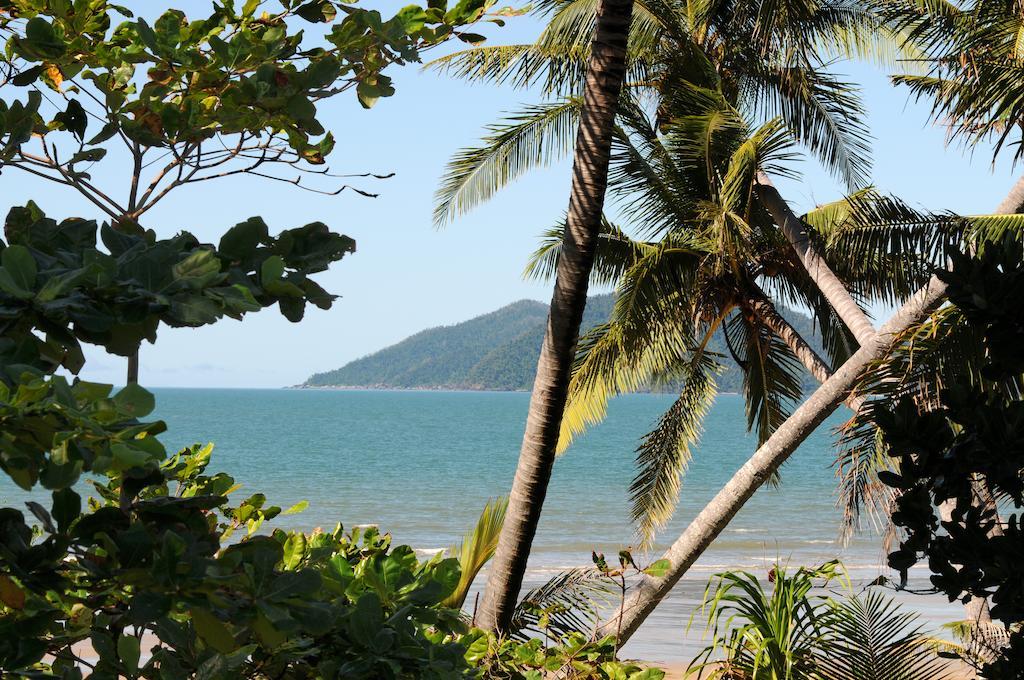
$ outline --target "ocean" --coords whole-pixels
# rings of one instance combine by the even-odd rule
[[[168,449],[209,442],[216,444],[210,469],[227,471],[244,485],[239,494],[263,492],[271,503],[285,507],[307,499],[308,510],[273,521],[275,526],[306,529],[375,524],[426,556],[455,543],[473,524],[487,500],[507,492],[515,468],[530,395],[524,393],[326,390],[181,389],[157,389],[157,417],[166,420],[169,430],[161,437]],[[665,662],[689,661],[706,643],[698,609],[709,578],[723,569],[743,569],[764,575],[774,561],[809,567],[839,557],[859,584],[887,573],[881,539],[868,529],[845,546],[837,542],[842,514],[836,507],[834,432],[848,414],[836,413],[783,465],[779,486],[760,490],[623,650],[627,656]],[[556,463],[525,586],[532,588],[565,569],[589,564],[591,549],[612,556],[635,541],[629,522],[628,493],[636,444],[673,400],[668,394],[620,396],[610,404],[608,419],[574,444]],[[735,395],[721,395],[708,415],[703,435],[684,480],[679,508],[649,556],[638,556],[641,562],[654,560],[754,450],[756,440],[746,432],[743,400]],[[899,593],[899,599],[922,614],[922,622],[934,630],[940,623],[961,618],[963,609],[936,596]],[[0,493],[6,506],[22,498],[7,479],[1,480]],[[912,585],[925,585],[927,572],[913,571]]]

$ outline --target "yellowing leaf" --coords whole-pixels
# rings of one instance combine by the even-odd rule
[[[0,599],[4,604],[13,609],[20,610],[24,608],[26,599],[26,594],[17,584],[6,575],[0,574]]]
[[[43,73],[45,81],[58,91],[61,91],[61,85],[64,80],[63,74],[57,66],[51,63],[46,65]]]

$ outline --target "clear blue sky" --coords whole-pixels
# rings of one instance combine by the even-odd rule
[[[161,329],[157,345],[143,345],[141,381],[146,386],[231,386],[274,387],[298,383],[313,372],[331,369],[388,345],[426,327],[459,322],[522,298],[548,299],[549,286],[522,281],[521,269],[539,234],[563,213],[568,199],[569,164],[562,163],[521,180],[489,204],[439,232],[431,224],[432,195],[450,153],[478,139],[484,125],[521,103],[536,101],[534,94],[456,82],[409,66],[392,70],[398,93],[366,112],[351,97],[326,109],[321,119],[339,140],[330,162],[337,172],[396,172],[394,179],[362,185],[381,194],[376,200],[345,193],[335,197],[319,196],[256,178],[211,182],[184,189],[152,212],[147,225],[166,237],[183,228],[212,243],[235,222],[261,214],[274,231],[319,220],[357,239],[358,252],[319,277],[321,285],[341,297],[330,311],[310,309],[301,324],[290,324],[273,309],[203,329]],[[835,68],[864,86],[875,143],[875,185],[918,206],[977,214],[992,210],[1013,183],[1013,169],[1004,161],[993,169],[988,149],[979,149],[973,159],[945,146],[944,131],[927,125],[927,107],[909,102],[905,92],[891,87],[882,73],[868,66],[849,64]],[[4,173],[0,212],[33,197],[52,217],[98,217],[91,206],[59,186],[41,183],[9,170]],[[793,206],[803,209],[841,196],[836,183],[807,161],[801,181],[779,185]],[[93,351],[82,377],[116,383],[123,380],[124,360]],[[491,43],[531,41],[541,26],[531,18],[517,18],[503,29],[487,28]],[[204,3],[187,1],[178,6],[201,7]]]

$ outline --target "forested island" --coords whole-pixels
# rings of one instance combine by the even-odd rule
[[[548,305],[534,300],[520,300],[494,311],[454,325],[435,327],[421,331],[396,344],[332,370],[310,376],[300,387],[353,387],[387,389],[432,389],[522,391],[530,389],[535,373],[548,311]],[[738,393],[742,388],[743,375],[720,333],[715,335],[709,347],[724,368],[718,379],[720,390]],[[603,294],[589,297],[582,326],[584,332],[609,319],[614,301],[613,294]],[[810,317],[793,310],[781,308],[782,315],[821,353],[820,339],[815,333]],[[676,384],[650,386],[651,391],[678,391]],[[811,390],[816,383],[805,371],[803,377],[804,389]]]

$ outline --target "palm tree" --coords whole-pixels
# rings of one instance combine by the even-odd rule
[[[645,541],[672,510],[691,443],[715,391],[716,358],[704,350],[711,335],[723,329],[729,346],[745,370],[749,422],[762,442],[785,417],[800,395],[800,365],[821,379],[874,331],[869,321],[825,261],[803,222],[798,222],[767,178],[766,170],[785,175],[785,135],[801,137],[838,171],[849,176],[866,165],[857,131],[829,137],[829,131],[844,129],[850,112],[859,110],[850,92],[840,85],[803,89],[791,86],[795,78],[804,83],[831,82],[812,67],[820,59],[809,45],[784,68],[778,65],[788,40],[780,38],[760,63],[746,47],[761,34],[735,17],[709,19],[698,46],[691,39],[692,30],[675,22],[676,6],[643,4],[631,33],[632,81],[620,104],[610,189],[626,210],[631,227],[649,238],[633,241],[623,228],[608,222],[599,242],[596,282],[616,285],[620,296],[611,322],[582,340],[562,428],[561,445],[603,416],[608,397],[669,378],[684,378],[684,388],[655,431],[645,438],[638,452],[639,471],[633,487],[634,518]],[[459,152],[439,194],[437,218],[442,221],[491,195],[496,188],[559,149],[579,102],[570,92],[550,105],[531,107],[494,132],[482,147]],[[474,49],[439,62],[440,67],[471,77],[527,83],[547,68],[547,88],[554,93],[570,88],[574,48],[554,40],[572,34],[572,17],[580,18],[586,4],[560,3],[539,45]],[[902,278],[890,300],[900,300],[927,280],[929,261],[887,258],[883,252],[867,259],[876,267],[846,274],[865,283],[858,292],[865,299],[894,292],[885,282],[886,273],[918,264],[916,276]],[[761,284],[777,299],[813,310],[830,357],[822,359],[779,314]],[[726,93],[753,92],[752,107],[768,92],[788,117],[769,120],[754,134]],[[702,50],[702,45],[727,54],[726,38],[747,49],[746,63],[761,64],[754,77],[719,67]],[[556,270],[562,228],[551,230],[527,270],[530,275],[548,276]],[[837,8],[827,8],[833,38],[855,22],[836,26]],[[852,261],[840,248],[832,257],[842,264]],[[740,41],[730,34],[741,25]],[[653,98],[655,103],[645,108],[642,99]],[[665,55],[649,46],[658,43]]]
[[[902,612],[898,604],[878,592],[854,593],[839,564],[834,561],[813,569],[800,568],[792,572],[778,563],[769,573],[770,588],[750,572],[729,572],[716,576],[708,586],[704,607],[708,613],[708,628],[713,634],[713,641],[691,665],[688,674],[711,680],[729,678],[751,680],[938,680],[951,677],[949,667],[937,656],[935,644],[916,623],[916,614]],[[816,595],[813,589],[831,586],[837,580],[843,581],[840,594]]]
[[[644,232],[665,237],[650,258],[673,260],[677,273],[701,260],[691,242],[689,260],[675,247],[662,253],[694,219],[717,224],[719,238],[735,239],[745,219],[757,223],[756,245],[741,237],[730,257],[706,262],[703,286],[722,304],[701,311],[693,317],[705,326],[694,331],[678,320],[664,330],[676,348],[684,348],[686,339],[705,338],[722,327],[762,371],[750,370],[751,418],[763,439],[789,413],[787,404],[799,397],[798,357],[807,358],[809,346],[789,327],[786,344],[765,330],[748,305],[747,314],[732,314],[735,300],[752,298],[757,272],[749,268],[750,246],[800,280],[798,299],[812,298],[823,332],[836,348],[833,359],[845,358],[856,341],[842,329],[824,297],[793,258],[780,252],[785,250],[764,208],[752,202],[759,146],[781,146],[785,130],[809,144],[836,172],[852,183],[862,180],[868,166],[856,98],[846,85],[814,68],[823,61],[814,42],[862,44],[869,18],[840,4],[817,11],[801,8],[784,36],[775,35],[783,14],[750,15],[746,10],[717,5],[697,18],[687,16],[676,3],[639,4],[631,31],[629,80],[619,110],[611,191],[621,198],[633,192],[656,199],[643,208],[636,200],[632,217]],[[537,45],[477,48],[437,61],[434,67],[467,77],[526,85],[543,78],[555,101],[528,108],[494,130],[482,147],[460,152],[452,161],[440,192],[435,219],[441,223],[491,196],[500,186],[568,147],[569,132],[580,112],[578,90],[580,63],[587,57],[584,36],[593,23],[593,2],[542,2],[539,10],[552,18]],[[688,387],[649,444],[675,449],[675,460],[685,460],[688,444],[713,393],[714,359],[702,351],[683,358],[678,351],[670,369],[686,373]],[[596,388],[593,400],[582,399],[576,386],[587,380],[574,380],[569,410],[563,424],[563,445],[586,424],[603,415],[603,394]],[[740,150],[749,128],[728,97],[766,113],[783,112],[781,123],[772,119]],[[697,143],[678,149],[689,134],[694,143],[702,131],[721,139],[722,152],[706,155],[714,173],[681,156],[701,151]],[[549,237],[545,274],[556,271],[562,230]],[[620,328],[611,328],[601,342],[584,341],[584,349],[598,345],[594,357],[612,350]],[[733,151],[745,155],[726,188],[720,176]],[[706,210],[722,188],[726,192],[717,219]],[[728,62],[725,70],[713,63],[705,48]],[[671,366],[665,365],[647,371],[646,379]],[[647,487],[664,487],[656,474]],[[643,98],[655,98],[655,103],[645,111]],[[756,306],[763,311],[768,300],[762,295]],[[770,321],[784,321],[779,314],[769,314]],[[625,318],[626,303],[616,306]],[[664,436],[673,429],[683,437]],[[637,308],[650,313],[650,303]],[[672,415],[687,415],[688,423]]]
[[[587,296],[589,279],[604,205],[614,120],[622,83],[625,78],[627,36],[634,0],[602,0],[598,8],[592,46],[580,110],[569,206],[548,320],[535,380],[519,462],[512,485],[506,517],[500,533],[479,616],[480,626],[501,632],[507,630],[513,618],[552,469],[578,335]]]
[[[943,301],[946,286],[934,277],[904,304],[879,330],[870,341],[863,345],[781,424],[697,515],[661,558],[668,561],[669,567],[664,575],[657,577],[645,576],[640,579],[622,606],[621,643],[631,637],[650,613],[668,594],[681,577],[708,547],[755,492],[770,478],[795,450],[848,396],[865,370],[889,352],[896,337],[924,318]],[[600,633],[609,634],[614,631],[606,629]]]

